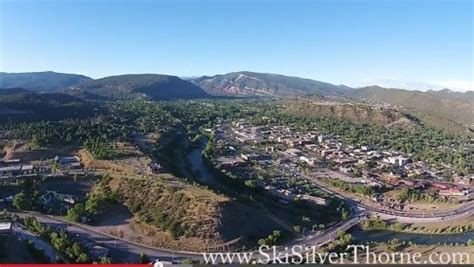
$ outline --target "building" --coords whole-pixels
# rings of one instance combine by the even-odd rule
[[[445,184],[434,182],[430,184],[432,185],[431,186],[438,189],[445,190],[449,189],[450,187],[450,186]]]
[[[75,205],[78,201],[79,200],[75,196],[63,194],[53,191],[49,191],[40,198],[43,206],[43,208],[48,209],[54,212],[58,212],[60,213],[64,212],[68,209]]]
[[[401,166],[403,166],[407,164],[409,160],[406,158],[402,156],[395,156],[393,157],[389,157],[388,160],[391,164]]]
[[[257,154],[255,153],[252,153],[248,154],[241,154],[241,158],[246,161],[248,161],[259,160],[260,158],[261,157]]]
[[[3,158],[1,159],[0,160],[0,166],[9,166],[16,165],[20,164],[21,160],[19,159],[13,159],[7,160]]]
[[[217,160],[221,166],[221,167],[225,169],[229,169],[233,167],[239,166],[244,164],[246,162],[242,159],[237,157],[221,157],[217,159]]]
[[[315,166],[317,162],[317,159],[315,158],[311,158],[313,157],[309,158],[304,156],[300,156],[299,160],[306,163],[310,166]]]
[[[54,159],[55,162],[59,164],[61,167],[69,169],[82,169],[82,166],[80,158],[76,156],[68,157],[62,157],[56,156]]]
[[[12,195],[8,195],[10,196],[0,197],[0,203],[9,203],[13,202],[14,196]]]
[[[290,148],[292,149],[288,149],[284,152],[288,155],[295,156],[295,157],[301,155],[302,153],[302,151],[298,149]]]
[[[456,188],[452,188],[448,189],[444,189],[439,191],[439,195],[442,196],[466,196],[469,192],[467,190],[463,190]]]
[[[33,165],[29,164],[30,165],[17,165],[2,167],[0,169],[0,177],[6,177],[27,176],[33,175],[35,174]]]
[[[57,163],[66,165],[69,164],[80,162],[80,158],[76,156],[68,157],[64,157],[56,156],[54,159]]]
[[[453,179],[455,184],[463,185],[468,186],[474,183],[474,179],[472,177],[466,176],[455,176]]]
[[[155,162],[151,162],[153,163],[147,164],[147,171],[150,173],[155,173],[159,171],[162,167],[161,165]]]
[[[12,223],[10,222],[0,222],[0,236],[5,235],[9,235],[11,233],[12,229]]]

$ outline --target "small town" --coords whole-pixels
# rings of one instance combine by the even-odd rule
[[[342,181],[349,184],[360,184],[368,187],[398,190],[405,189],[420,189],[436,198],[453,199],[460,202],[474,200],[474,175],[454,175],[452,183],[445,181],[440,177],[441,173],[430,168],[422,161],[413,162],[408,155],[396,151],[375,149],[366,145],[358,147],[343,144],[338,137],[324,134],[317,131],[302,132],[290,127],[275,124],[262,126],[253,126],[245,119],[232,122],[222,122],[209,131],[215,131],[216,145],[214,149],[217,163],[224,169],[228,170],[239,177],[253,177],[256,186],[266,189],[286,203],[298,197],[307,197],[304,187],[293,184],[288,184],[288,178],[294,178],[305,181],[303,185],[308,183],[311,177],[323,177]],[[370,196],[381,205],[386,205],[382,194],[376,193]],[[256,168],[260,170],[268,170],[265,176],[269,179],[260,179],[264,176],[256,177]],[[276,167],[277,173],[272,172]]]
[[[258,265],[389,266],[474,266],[474,151],[473,0],[431,1],[317,0],[233,1],[114,1],[0,0],[0,267],[76,264],[81,266],[138,264],[159,267],[179,266],[184,267]]]

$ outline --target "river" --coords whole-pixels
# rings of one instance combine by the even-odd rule
[[[202,137],[199,142],[198,146],[192,148],[192,150],[186,156],[191,165],[193,170],[199,173],[199,177],[197,178],[198,182],[209,185],[220,186],[218,179],[209,169],[204,163],[202,153],[208,141],[207,137]]]

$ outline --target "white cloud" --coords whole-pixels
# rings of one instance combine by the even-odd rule
[[[450,90],[463,92],[468,91],[474,91],[474,81],[462,80],[447,80],[449,81],[445,81],[437,82],[436,84],[445,88],[452,89]]]

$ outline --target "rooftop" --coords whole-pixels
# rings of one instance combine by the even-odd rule
[[[0,222],[0,231],[6,231],[11,230],[12,225],[11,222]]]

